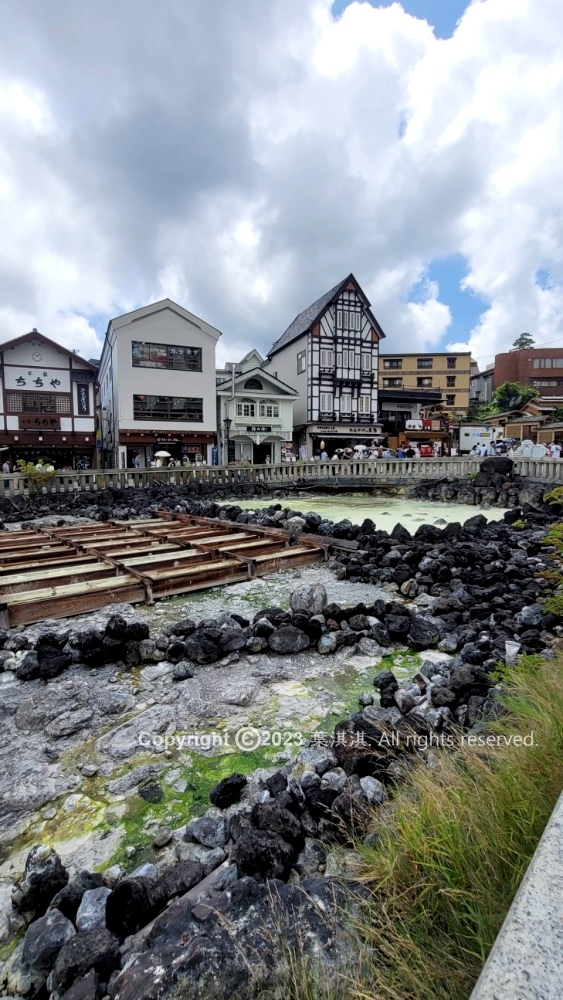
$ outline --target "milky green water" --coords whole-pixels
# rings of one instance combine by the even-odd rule
[[[478,506],[413,500],[402,497],[388,498],[376,497],[368,493],[362,494],[355,493],[347,495],[342,494],[334,497],[308,495],[300,498],[292,496],[282,500],[276,499],[231,500],[243,509],[260,509],[279,503],[283,507],[290,506],[294,510],[304,513],[315,512],[325,518],[335,521],[346,519],[356,524],[361,524],[364,519],[369,518],[375,522],[378,529],[390,531],[397,523],[401,523],[410,530],[423,523],[438,525],[457,521],[462,522],[478,514],[482,514],[489,520],[501,520],[505,509],[499,508],[482,508]]]

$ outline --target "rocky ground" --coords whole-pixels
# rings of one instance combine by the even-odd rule
[[[343,892],[351,906],[362,906],[349,837],[350,822],[384,805],[411,754],[425,755],[424,737],[454,734],[481,724],[497,712],[492,674],[505,655],[505,642],[516,640],[522,651],[551,656],[561,642],[562,621],[542,608],[552,584],[543,577],[553,558],[543,536],[558,512],[542,503],[507,512],[503,521],[488,523],[479,515],[462,525],[422,526],[412,535],[399,525],[392,533],[377,531],[372,522],[333,524],[278,504],[256,513],[175,496],[154,502],[203,514],[306,530],[358,543],[352,552],[335,552],[331,565],[339,579],[377,584],[372,602],[348,607],[327,603],[322,587],[296,587],[290,610],[265,607],[252,616],[225,613],[206,621],[184,618],[157,632],[129,607],[110,609],[87,620],[49,623],[0,635],[3,729],[0,827],[5,831],[0,889],[3,938],[20,941],[4,965],[4,995],[48,998],[148,998],[172,996],[180,982],[183,997],[252,997],[273,980],[283,938],[317,956],[328,969],[347,961],[350,940],[343,927]],[[353,675],[360,709],[347,716],[333,712],[331,680],[338,671]],[[178,739],[215,732],[222,739],[241,728],[259,745],[232,746],[218,757],[215,747],[179,746]],[[77,517],[134,516],[140,509],[132,499],[114,498],[87,507],[72,506]],[[261,729],[283,733],[279,745],[262,741]],[[396,668],[398,654],[413,665],[408,677]]]

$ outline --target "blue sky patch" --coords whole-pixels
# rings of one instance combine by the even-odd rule
[[[450,38],[454,32],[457,22],[469,4],[467,0],[400,0],[402,6],[406,12],[420,19],[426,20],[434,27],[436,36],[442,38]],[[353,0],[335,0],[332,7],[333,16],[338,17],[346,7],[350,4]],[[367,0],[375,7],[381,7],[390,6],[393,0],[377,2],[377,0]]]

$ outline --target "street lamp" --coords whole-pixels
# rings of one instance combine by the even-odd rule
[[[232,419],[228,417],[225,417],[223,423],[225,431],[226,451],[226,458],[224,464],[227,465],[229,464],[229,431],[232,423]]]

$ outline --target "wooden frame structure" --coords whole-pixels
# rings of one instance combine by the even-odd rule
[[[157,599],[220,585],[239,582],[279,570],[325,560],[334,540],[307,535],[293,535],[280,529],[234,523],[229,521],[158,511],[151,519],[134,521],[111,521],[93,524],[0,533],[0,627],[5,628],[52,618],[71,616],[99,609],[115,602],[152,604]]]

